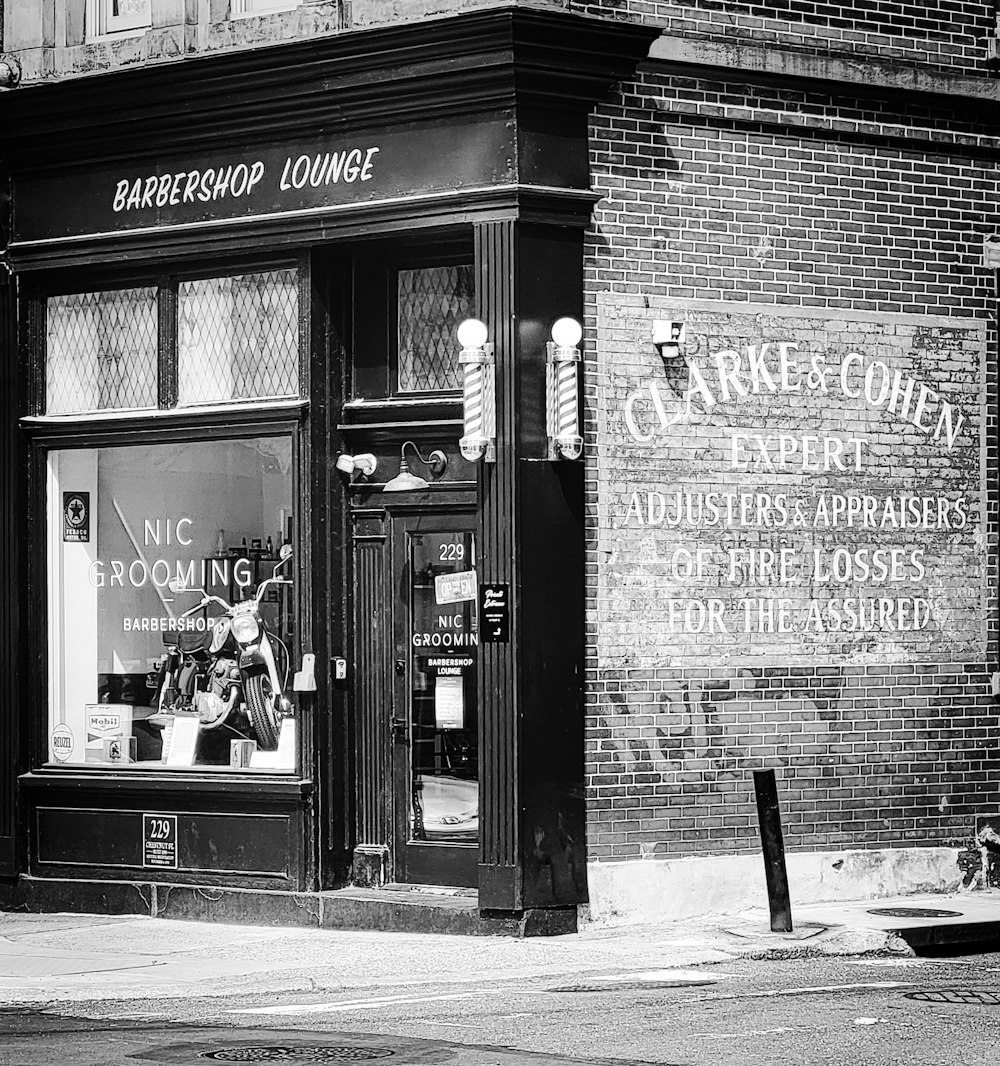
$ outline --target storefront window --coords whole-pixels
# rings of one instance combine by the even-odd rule
[[[287,397],[298,395],[298,291],[296,270],[289,269],[227,277],[181,282],[178,293],[178,395],[180,404],[198,404],[234,400]]]
[[[157,404],[157,310],[156,289],[147,287],[55,296],[46,300],[46,411],[50,414],[82,413],[104,410],[156,408]]]
[[[460,323],[473,314],[474,282],[471,264],[452,264],[398,270],[397,276],[398,356],[398,388],[400,392],[420,392],[452,390],[461,388],[455,343],[455,331]]]
[[[296,720],[290,690],[295,614],[291,549],[293,484],[291,437],[273,437],[52,451],[48,467],[49,758],[52,763],[93,767],[293,772],[296,768]]]

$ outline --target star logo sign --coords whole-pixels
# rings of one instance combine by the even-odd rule
[[[81,526],[85,522],[86,516],[86,506],[83,500],[78,496],[73,496],[67,502],[66,508],[67,520],[70,525],[77,528]]]

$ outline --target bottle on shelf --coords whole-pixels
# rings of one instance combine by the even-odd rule
[[[266,543],[266,558],[274,558],[274,547],[272,537],[268,535]]]

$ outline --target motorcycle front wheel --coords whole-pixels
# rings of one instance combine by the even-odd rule
[[[244,683],[247,707],[251,724],[257,736],[259,745],[262,750],[272,751],[276,749],[278,738],[278,699],[272,688],[271,681],[266,672],[247,677]]]

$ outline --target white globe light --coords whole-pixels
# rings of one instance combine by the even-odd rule
[[[480,348],[487,342],[488,330],[484,323],[476,319],[467,319],[458,326],[457,337],[463,348]]]
[[[557,346],[572,348],[577,346],[582,337],[583,332],[581,324],[571,317],[564,317],[557,320],[551,328],[551,336]]]

